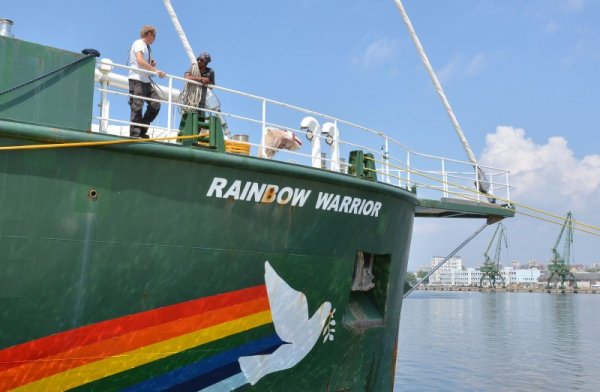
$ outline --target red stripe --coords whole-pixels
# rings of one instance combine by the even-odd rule
[[[70,330],[14,346],[10,348],[0,351],[0,371],[21,365],[25,362],[40,359],[79,347],[87,345],[146,328],[210,311],[260,298],[267,297],[266,289],[264,285],[254,287],[189,301],[109,320]]]
[[[115,356],[179,336],[227,322],[269,309],[268,297],[254,300],[192,316],[184,319],[178,319],[167,323],[126,334],[111,339],[80,347],[45,358],[41,361],[34,361],[0,372],[0,391],[9,390],[25,384],[103,359]]]

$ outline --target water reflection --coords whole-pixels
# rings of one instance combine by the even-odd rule
[[[600,295],[528,293],[432,292],[414,292],[403,304],[398,353],[395,391],[452,391],[456,390],[485,391],[495,390],[524,391],[540,390],[551,391],[576,390],[595,391],[600,383],[600,367],[597,356],[600,351],[600,341],[595,339],[600,320],[597,310],[600,305]]]

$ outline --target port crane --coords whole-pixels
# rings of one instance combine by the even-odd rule
[[[559,288],[563,289],[565,281],[570,281],[574,288],[577,288],[576,280],[573,274],[570,270],[571,248],[573,241],[573,236],[574,226],[572,214],[569,210],[566,216],[560,232],[552,250],[552,259],[548,269],[550,273],[547,283],[547,288],[551,288],[550,283],[553,279],[555,289],[560,279],[561,284]],[[564,237],[563,250],[562,256],[557,250],[559,246],[560,242]]]
[[[500,258],[502,246],[502,240],[504,239],[505,248],[508,246],[506,233],[504,227],[500,221],[497,226],[493,236],[484,254],[485,259],[484,263],[480,268],[480,270],[483,274],[480,280],[479,287],[483,287],[483,283],[486,278],[489,280],[491,287],[496,288],[496,277],[499,277],[502,282],[502,287],[505,287],[505,281],[500,272]],[[493,261],[489,258],[488,253],[497,236],[495,255]]]

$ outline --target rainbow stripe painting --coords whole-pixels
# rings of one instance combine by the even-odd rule
[[[290,288],[266,262],[265,280],[266,284],[180,303],[92,324],[20,344],[0,351],[0,391],[16,391],[113,390],[139,391],[158,390],[230,390],[248,383],[254,384],[267,374],[292,367],[308,354],[314,345],[326,322],[331,316],[331,305],[326,301],[310,320],[304,294]],[[291,299],[300,298],[298,310],[289,306]]]
[[[66,390],[96,382],[126,384],[119,381],[143,381],[130,386],[131,390],[148,390],[150,385],[162,390],[180,386],[188,390],[195,382],[201,390],[205,386],[201,381],[213,380],[217,382],[233,374],[231,366],[240,356],[272,351],[282,344],[281,340],[272,332],[272,328],[261,328],[272,322],[265,285],[250,288],[168,306],[70,330],[22,344],[0,351],[0,390],[35,391]],[[223,339],[235,340],[236,334],[255,329],[265,331],[254,334],[253,339],[215,357],[206,357],[200,352],[202,347]],[[139,368],[170,358],[161,368],[170,370],[148,380],[147,375],[156,373]],[[176,369],[169,369],[168,362],[185,363],[188,358],[197,360]]]

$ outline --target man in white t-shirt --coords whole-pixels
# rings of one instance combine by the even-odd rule
[[[129,94],[158,100],[159,96],[153,86],[150,78],[151,74],[138,70],[146,70],[158,74],[160,78],[164,77],[165,73],[157,69],[155,60],[152,58],[150,45],[155,41],[156,35],[156,29],[152,26],[145,25],[140,32],[140,38],[133,43],[129,53],[129,67],[136,68],[129,71]],[[161,103],[140,98],[130,97],[129,102],[131,110],[130,120],[132,124],[130,126],[130,136],[133,137],[149,138],[147,132],[149,124],[155,119],[159,112]],[[145,100],[147,104],[146,112],[142,114]]]

